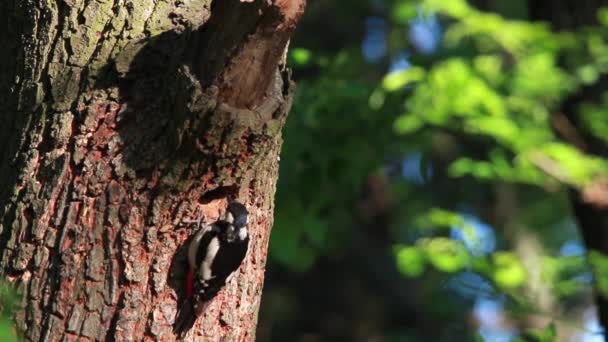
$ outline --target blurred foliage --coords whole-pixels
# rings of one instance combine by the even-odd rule
[[[608,256],[604,255],[599,252],[595,251],[591,251],[589,254],[589,262],[593,270],[595,275],[596,288],[601,295],[608,298]]]
[[[528,1],[356,0],[346,6],[327,0],[312,0],[288,56],[299,86],[285,132],[270,253],[271,261],[261,316],[259,340],[342,340],[420,341],[505,340],[554,341],[596,335],[598,328],[582,312],[589,311],[593,283],[602,294],[608,293],[608,259],[597,251],[586,252],[569,209],[568,192],[581,191],[608,176],[608,160],[584,152],[560,108],[583,88],[598,84],[608,70],[608,8],[597,12],[598,24],[562,32],[528,18]],[[599,101],[584,98],[572,113],[588,135],[608,143],[608,94],[602,93]],[[309,296],[314,292],[326,293],[319,302]],[[270,333],[263,327],[278,322]],[[302,318],[302,311],[315,317]],[[263,312],[281,312],[267,317]]]
[[[527,341],[550,342],[556,341],[557,337],[556,327],[554,323],[551,323],[547,328],[543,329],[531,329],[525,332],[523,338],[519,338],[515,341]]]
[[[13,319],[12,317],[16,308],[18,296],[12,286],[4,282],[0,282],[0,341],[10,342],[19,340],[16,335],[15,329],[13,325]]]

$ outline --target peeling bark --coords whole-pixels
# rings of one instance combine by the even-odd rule
[[[273,211],[282,130],[295,88],[282,59],[288,40],[303,10],[305,0],[254,1],[222,0],[213,3],[209,0],[165,1],[79,0],[42,2],[9,0],[0,2],[0,43],[8,53],[0,55],[0,272],[23,293],[22,308],[16,316],[17,328],[30,341],[113,340],[121,341],[176,340],[171,327],[184,292],[185,244],[195,228],[186,223],[202,214],[212,222],[226,206],[227,199],[239,199],[249,208],[252,240],[248,256],[231,283],[226,286],[186,338],[190,340],[221,341],[254,341]]]

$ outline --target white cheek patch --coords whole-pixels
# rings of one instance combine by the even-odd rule
[[[213,278],[212,271],[212,264],[216,256],[220,246],[219,239],[215,236],[210,242],[208,246],[207,252],[202,264],[201,269],[202,276],[203,280],[209,280]]]
[[[235,222],[234,221],[234,217],[232,213],[230,212],[229,211],[226,215],[226,222],[231,223]]]
[[[244,228],[240,228],[238,232],[238,236],[239,240],[244,240],[246,239],[248,234],[247,229],[243,227]]]

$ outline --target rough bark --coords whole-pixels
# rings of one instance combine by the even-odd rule
[[[17,329],[30,341],[109,340],[125,341],[174,340],[172,326],[178,303],[182,300],[186,267],[184,246],[194,227],[187,223],[204,214],[207,221],[215,220],[230,198],[244,202],[250,211],[251,235],[250,251],[240,270],[199,320],[186,339],[215,341],[253,341],[263,282],[267,247],[273,216],[273,203],[281,142],[281,131],[291,104],[294,86],[282,59],[289,37],[303,10],[305,0],[246,1],[233,0],[127,1],[118,0],[10,1],[0,1],[0,43],[4,50],[0,57],[0,271],[24,296],[16,317]]]
[[[608,79],[602,77],[595,85],[583,88],[564,102],[560,110],[554,114],[553,124],[557,133],[563,138],[587,153],[608,158],[608,146],[600,140],[594,137],[583,129],[577,114],[578,107],[585,101],[598,101],[602,95],[608,84]],[[554,30],[572,30],[591,25],[597,25],[597,13],[600,8],[608,6],[608,0],[569,0],[548,2],[544,1],[534,0],[529,2],[531,19],[548,21]],[[584,191],[571,191],[571,202],[586,248],[590,251],[597,251],[608,256],[608,207],[603,203],[597,203]],[[608,327],[608,297],[596,291],[595,299],[598,310],[600,323],[604,328],[604,332]],[[593,184],[589,190],[604,192],[602,179],[597,184]]]

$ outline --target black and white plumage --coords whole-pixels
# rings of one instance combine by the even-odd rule
[[[249,242],[248,221],[248,212],[245,206],[238,202],[231,202],[223,216],[213,224],[202,227],[194,236],[188,247],[188,257],[189,269],[186,287],[186,300],[177,316],[175,326],[177,332],[185,332],[192,327],[197,317],[203,313],[207,305],[230,280],[230,278],[239,267],[246,256]]]

